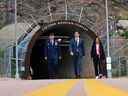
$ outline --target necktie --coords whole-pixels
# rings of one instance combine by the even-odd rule
[[[76,45],[78,46],[79,44],[79,38],[75,38]]]

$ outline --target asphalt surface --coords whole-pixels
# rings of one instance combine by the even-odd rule
[[[102,91],[102,87],[105,90],[104,93],[107,92],[109,93],[105,93],[110,95],[100,95],[99,96],[120,96],[120,95],[111,95],[112,94],[121,94],[121,95],[122,96],[128,96],[128,78],[109,79],[96,80],[94,79],[72,79],[50,80],[19,80],[7,78],[1,78],[0,81],[0,96],[97,96],[96,94],[100,94],[98,92]],[[101,90],[98,90],[98,88],[101,89]],[[93,92],[94,94],[92,94]]]

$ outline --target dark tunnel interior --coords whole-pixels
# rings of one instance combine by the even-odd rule
[[[76,31],[79,31],[81,33],[83,30],[80,28],[74,25],[66,24],[61,24],[63,25],[59,24],[61,25],[58,24],[58,25],[51,27],[43,32],[42,33],[39,37],[34,46],[32,49],[31,57],[30,62],[32,70],[33,70],[32,79],[48,79],[49,77],[48,78],[47,62],[44,58],[44,45],[48,37],[49,33],[54,32],[55,36],[55,39],[57,39],[61,38],[62,40],[60,44],[61,48],[61,54],[62,58],[63,59],[59,60],[59,72],[57,75],[56,73],[57,77],[56,79],[73,78],[74,78],[74,74],[72,62],[71,57],[69,53],[69,42],[72,37],[73,37],[73,33]]]

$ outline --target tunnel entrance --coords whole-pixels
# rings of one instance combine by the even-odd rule
[[[95,37],[96,36],[95,33],[90,30],[85,26],[76,22],[72,21],[55,21],[57,22],[53,22],[44,27],[44,26],[39,30],[36,32],[31,41],[28,47],[28,53],[26,56],[26,60],[27,68],[26,66],[27,73],[30,72],[30,68],[31,68],[33,72],[32,77],[32,79],[48,79],[49,77],[48,75],[47,62],[44,58],[44,47],[45,43],[48,38],[49,33],[53,32],[55,35],[55,39],[62,39],[61,43],[58,45],[61,46],[61,52],[62,58],[59,62],[59,70],[58,74],[56,74],[57,79],[65,78],[75,78],[74,73],[73,65],[72,63],[72,59],[69,53],[68,46],[69,48],[69,42],[72,37],[73,37],[73,33],[76,31],[80,32],[81,36],[81,38],[83,38],[85,42],[86,52],[87,55],[84,58],[83,63],[83,67],[82,78],[87,77],[87,70],[85,69],[90,69],[93,67],[87,68],[87,65],[89,61],[89,55],[88,53],[90,48],[91,43]]]

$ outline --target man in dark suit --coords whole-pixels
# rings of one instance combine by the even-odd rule
[[[54,33],[50,33],[49,38],[49,39],[46,44],[45,47],[45,60],[47,60],[48,64],[48,72],[49,78],[56,78],[57,73],[58,69],[57,66],[58,68],[58,62],[60,58],[61,60],[60,51],[60,46],[59,46],[57,41],[55,41],[54,36],[55,38]]]
[[[76,78],[80,78],[81,76],[81,71],[83,70],[81,68],[82,64],[81,66],[82,62],[82,58],[85,54],[84,42],[80,37],[80,36],[79,32],[75,32],[74,34],[74,38],[71,39],[69,47],[70,51],[70,54],[73,58],[74,69]]]

